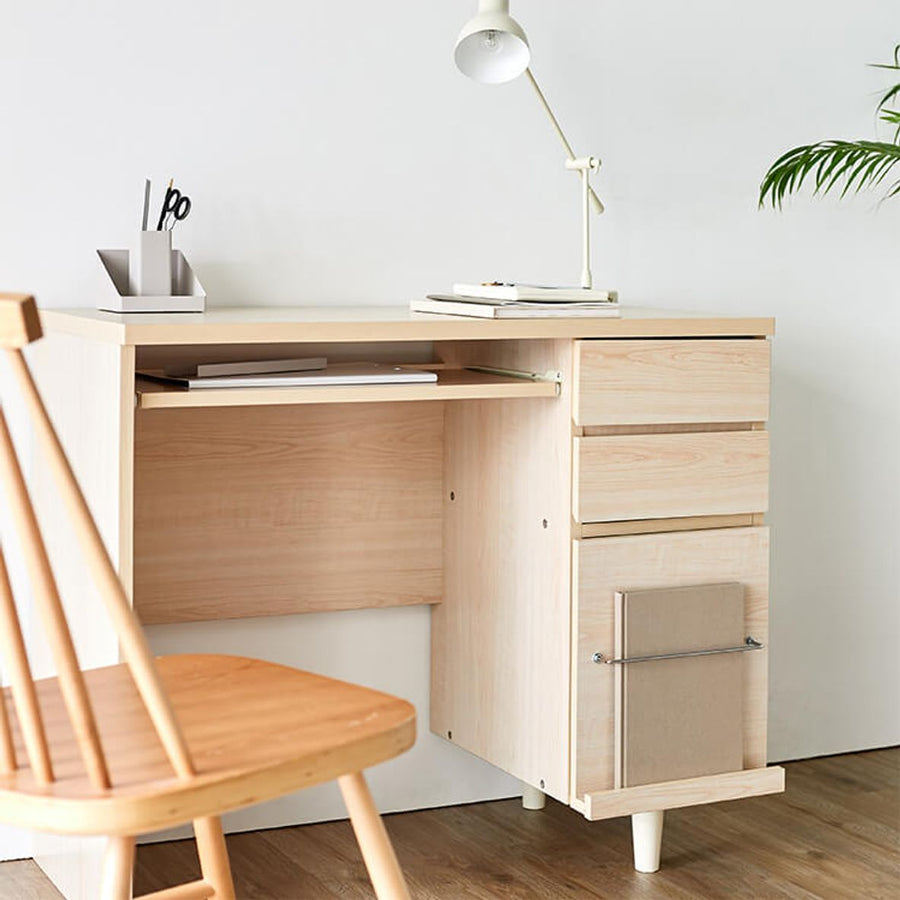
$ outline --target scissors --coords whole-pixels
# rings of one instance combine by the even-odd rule
[[[156,230],[171,230],[177,222],[184,220],[191,211],[191,199],[186,195],[182,195],[180,191],[172,187],[171,182],[166,192]],[[168,224],[170,216],[175,220]]]

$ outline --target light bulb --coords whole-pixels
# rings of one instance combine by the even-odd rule
[[[491,53],[495,53],[500,50],[501,44],[496,30],[488,30],[484,32],[483,45],[484,49]]]

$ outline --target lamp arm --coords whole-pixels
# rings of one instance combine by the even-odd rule
[[[541,104],[548,116],[557,135],[565,150],[567,157],[570,162],[575,160],[575,154],[564,134],[530,68],[526,67],[525,72]],[[594,211],[599,214],[604,212],[604,206],[593,188],[589,187],[589,194]]]

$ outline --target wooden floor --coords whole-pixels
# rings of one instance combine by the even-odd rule
[[[527,812],[514,800],[393,815],[386,820],[415,900],[607,898],[611,900],[650,900],[804,898],[886,900],[900,899],[900,748],[788,763],[786,794],[667,812],[660,872],[644,876],[632,870],[628,819],[589,823],[570,810],[551,801],[543,812]],[[233,835],[228,840],[239,900],[351,900],[373,896],[348,823],[341,822]],[[139,847],[135,891],[146,892],[200,876],[192,841]],[[32,862],[0,864],[1,900],[50,900],[60,897]]]

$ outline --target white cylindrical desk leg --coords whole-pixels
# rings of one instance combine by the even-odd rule
[[[546,797],[542,791],[523,782],[522,785],[523,790],[522,799],[523,808],[527,810],[538,810],[543,809],[545,805]]]
[[[634,861],[634,867],[638,872],[651,873],[656,872],[659,868],[664,815],[664,810],[631,814]]]

